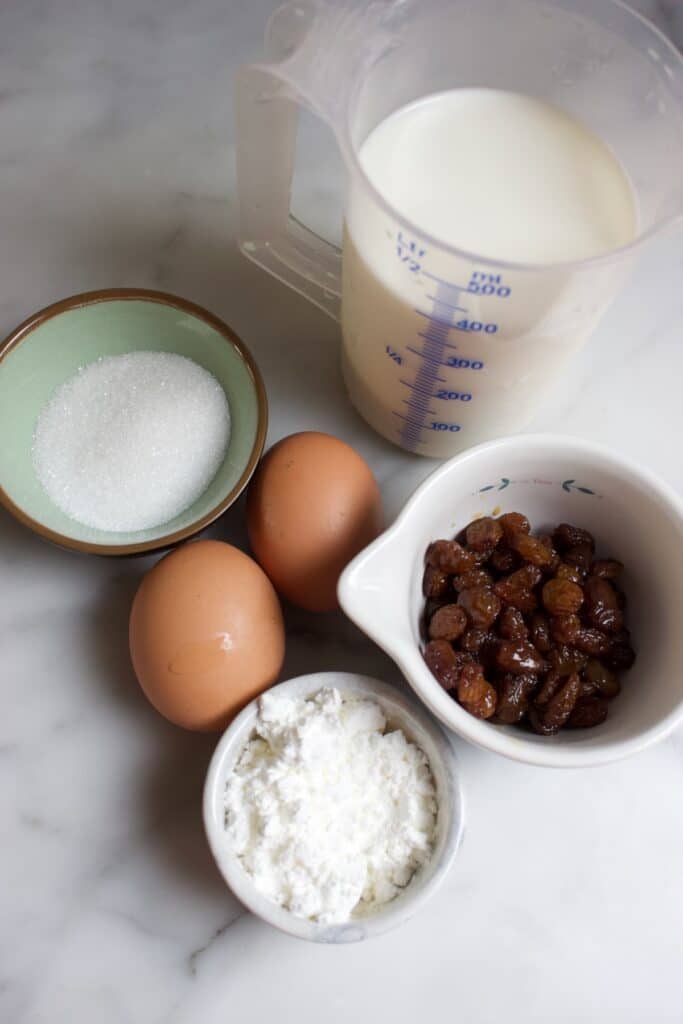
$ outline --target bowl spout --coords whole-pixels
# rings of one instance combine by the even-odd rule
[[[412,562],[411,552],[402,549],[401,537],[394,527],[384,533],[352,560],[341,575],[338,585],[338,599],[343,610],[352,621],[376,642],[386,649],[390,649],[396,636],[406,636],[411,632],[410,617],[410,602]]]

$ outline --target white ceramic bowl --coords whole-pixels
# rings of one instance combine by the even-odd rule
[[[391,528],[350,562],[339,581],[339,600],[346,614],[394,659],[419,697],[448,728],[481,747],[532,764],[556,767],[579,767],[608,762],[639,751],[668,734],[683,719],[683,503],[676,493],[640,466],[595,444],[569,437],[549,435],[520,435],[482,444],[443,464],[416,490]],[[421,590],[425,550],[432,539],[453,536],[475,516],[517,510],[527,514],[535,530],[565,521],[588,528],[596,538],[598,557],[614,556],[626,564],[623,582],[629,601],[627,621],[637,653],[636,665],[623,677],[623,691],[611,705],[607,721],[594,729],[566,731],[549,738],[476,719],[459,706],[437,683],[422,659],[419,621],[424,602]]]
[[[436,786],[438,807],[436,843],[430,861],[417,872],[401,895],[377,911],[342,924],[324,925],[297,917],[261,894],[232,850],[224,828],[224,791],[226,778],[253,732],[259,700],[252,701],[230,725],[219,742],[210,764],[205,784],[203,808],[205,829],[214,858],[225,880],[237,898],[253,913],[278,929],[296,937],[323,943],[343,943],[359,941],[387,931],[408,919],[436,890],[443,880],[455,856],[462,838],[464,822],[463,798],[451,745],[439,726],[424,710],[394,687],[371,678],[348,673],[325,672],[300,677],[280,684],[274,690],[292,696],[309,696],[326,687],[337,687],[343,694],[375,699],[381,706],[389,724],[398,727],[425,752],[430,763]]]

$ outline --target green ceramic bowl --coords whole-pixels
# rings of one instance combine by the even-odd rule
[[[204,309],[173,295],[141,289],[113,289],[74,295],[35,314],[16,329],[0,345],[0,501],[19,520],[53,543],[88,553],[112,555],[128,555],[165,549],[203,530],[236,500],[254,471],[263,450],[267,428],[267,400],[261,376],[247,348],[227,325]],[[168,351],[189,357],[213,374],[226,392],[231,414],[231,437],[224,461],[205,493],[187,510],[168,523],[144,531],[117,533],[95,530],[71,520],[52,503],[35,476],[32,459],[32,440],[36,418],[56,387],[81,367],[100,357],[142,350]]]

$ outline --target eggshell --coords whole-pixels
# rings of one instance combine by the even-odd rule
[[[382,528],[382,506],[379,488],[367,464],[349,445],[332,436],[313,431],[291,435],[273,446],[263,459],[248,490],[247,519],[250,542],[255,556],[281,594],[293,603],[309,611],[322,612],[337,608],[336,586],[340,573],[352,558],[378,535]]]
[[[229,544],[208,540],[186,544],[160,560],[144,578],[136,594],[130,615],[130,650],[134,668],[143,691],[157,710],[172,722],[189,729],[203,731],[222,730],[242,707],[274,682],[284,659],[284,626],[278,597],[266,575],[250,557]]]

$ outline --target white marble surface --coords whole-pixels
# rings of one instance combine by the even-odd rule
[[[551,772],[520,766],[457,743],[469,810],[467,837],[457,864],[437,898],[408,926],[363,946],[315,948],[275,933],[243,912],[224,888],[207,851],[200,820],[200,791],[214,739],[182,733],[156,716],[139,693],[127,659],[126,620],[132,594],[147,563],[89,560],[51,549],[0,513],[0,809],[0,1020],[9,1024],[214,1024],[277,1021],[462,1021],[468,1024],[597,1021],[609,1024],[680,1021],[683,1017],[683,733],[631,761],[588,772]],[[6,0],[0,7],[0,333],[46,303],[82,289],[129,284],[167,288],[205,305],[233,324],[252,348],[264,372],[272,408],[270,440],[300,428],[326,429],[353,443],[375,468],[391,514],[431,466],[388,447],[365,428],[344,400],[337,363],[337,330],[323,315],[242,260],[235,251],[231,84],[234,67],[258,48],[269,0],[119,0]],[[532,426],[599,439],[641,460],[683,490],[683,468],[676,442],[683,428],[681,323],[683,316],[681,237],[657,242],[542,416]],[[329,668],[357,670],[396,680],[396,669],[339,615],[315,618],[290,610],[286,675]],[[302,197],[322,216],[334,207],[328,178],[310,171]],[[213,532],[244,543],[242,505]],[[662,25],[681,32],[680,4],[658,4]]]

